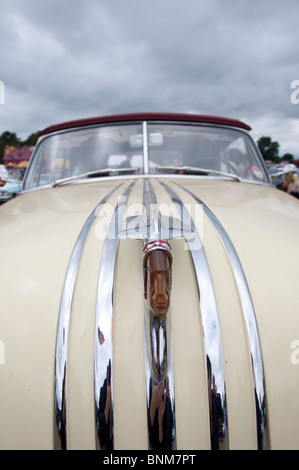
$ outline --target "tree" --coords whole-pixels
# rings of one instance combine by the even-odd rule
[[[4,150],[6,146],[12,146],[19,147],[21,144],[21,142],[15,133],[12,133],[8,131],[6,131],[1,134],[0,139],[0,163],[3,163],[3,160]]]
[[[280,161],[279,154],[279,148],[280,146],[278,142],[274,141],[272,141],[271,137],[262,136],[257,142],[259,148],[263,156],[264,160],[269,160],[274,162],[278,162]]]
[[[282,160],[287,161],[292,161],[294,160],[294,156],[291,154],[289,153],[287,153],[282,156]]]
[[[11,146],[19,148],[22,147],[34,147],[37,141],[39,134],[39,132],[33,133],[27,137],[27,139],[23,141],[19,139],[17,135],[14,133],[8,131],[4,131],[0,136],[0,163],[3,163],[4,151],[6,146]]]
[[[39,134],[39,132],[37,132],[29,135],[26,140],[22,141],[22,146],[30,147],[34,147],[37,141]]]

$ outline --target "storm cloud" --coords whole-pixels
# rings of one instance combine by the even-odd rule
[[[297,0],[262,0],[258,2],[246,0],[155,0],[148,2],[139,0],[12,0],[1,3],[0,28],[0,80],[5,84],[5,104],[0,104],[0,134],[7,129],[23,138],[53,123],[89,116],[145,111],[201,113],[237,118],[251,125],[255,139],[267,134],[279,142],[281,154],[290,152],[299,157],[299,105],[291,101],[291,83],[299,79],[298,54],[299,32],[298,23],[299,5]]]

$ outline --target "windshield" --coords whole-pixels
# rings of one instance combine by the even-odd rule
[[[73,180],[77,177],[87,177],[104,176],[113,174],[119,169],[119,174],[128,173],[157,173],[202,174],[235,175],[241,179],[263,182],[268,182],[266,172],[253,143],[247,133],[234,129],[214,126],[167,123],[149,123],[146,127],[141,123],[125,124],[76,129],[51,135],[43,139],[37,147],[27,173],[23,189],[29,189],[40,186],[52,184],[58,181]]]
[[[79,175],[108,168],[113,169],[118,168],[122,169],[133,167],[140,170],[143,168],[142,145],[142,124],[129,125],[125,125],[82,129],[65,132],[50,136],[41,141],[35,152],[33,161],[29,168],[25,183],[25,189],[51,184],[60,179],[75,177]]]
[[[261,181],[267,181],[266,175],[250,139],[246,133],[233,129],[206,126],[168,125],[164,124],[160,125],[149,125],[148,135],[149,147],[149,159],[151,168],[160,167],[187,167],[211,170],[236,175],[242,179],[256,180]]]

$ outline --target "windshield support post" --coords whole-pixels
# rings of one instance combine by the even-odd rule
[[[149,168],[148,149],[148,140],[147,123],[145,120],[143,123],[143,157],[144,169],[144,173],[147,174],[149,173]]]

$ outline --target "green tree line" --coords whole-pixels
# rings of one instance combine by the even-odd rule
[[[21,140],[16,134],[8,131],[4,131],[0,136],[0,163],[4,163],[3,162],[4,151],[6,146],[13,146],[18,148],[25,147],[34,147],[38,138],[38,132],[30,134],[25,140]]]
[[[272,141],[271,137],[267,136],[262,136],[257,142],[258,146],[265,161],[271,161],[269,162],[279,163],[282,161],[294,161],[295,159],[293,155],[289,153],[283,154],[285,155],[280,156],[279,153],[280,144],[276,141]]]

